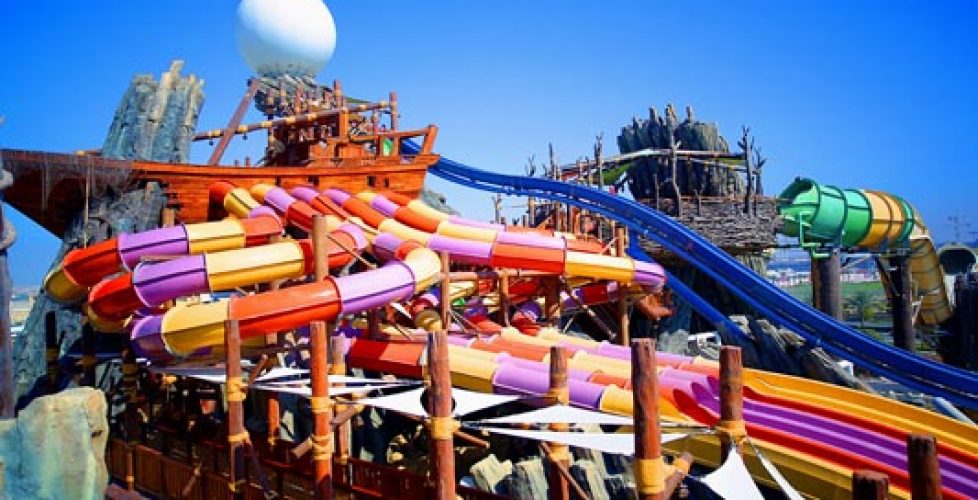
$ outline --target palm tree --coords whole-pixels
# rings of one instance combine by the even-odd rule
[[[875,319],[876,316],[885,306],[877,294],[875,294],[868,290],[860,290],[848,297],[846,297],[844,302],[847,310],[858,318],[861,328],[865,327],[865,322],[869,320]]]

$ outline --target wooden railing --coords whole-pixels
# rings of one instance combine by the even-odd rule
[[[151,445],[137,444],[132,447],[135,485],[138,491],[162,499],[176,499],[209,500],[215,498],[226,498],[228,494],[228,472],[227,453],[222,451],[223,445],[215,442],[190,442],[162,431]],[[351,484],[335,484],[337,497],[378,498],[403,498],[422,499],[431,497],[432,487],[424,476],[386,465],[350,458],[349,463],[352,470]],[[260,462],[269,487],[279,498],[288,499],[312,498],[313,483],[308,459],[288,463],[271,458],[275,450],[258,450],[263,458]],[[124,439],[110,438],[106,452],[106,461],[110,477],[125,485],[128,447]],[[244,491],[246,499],[264,500],[265,496],[258,478],[258,472],[249,461]],[[492,500],[504,498],[484,491],[459,486],[457,491],[460,497],[467,500]],[[256,434],[253,438],[257,446],[266,441]]]

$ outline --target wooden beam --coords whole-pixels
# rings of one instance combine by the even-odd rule
[[[556,277],[548,277],[541,280],[541,285],[544,289],[544,315],[547,323],[552,326],[558,326],[562,313],[562,301],[560,295],[560,280]]]
[[[911,486],[911,495],[914,500],[938,500],[942,498],[940,473],[935,438],[928,434],[913,433],[908,436],[907,442],[908,454],[908,469]]]
[[[618,282],[618,291],[619,297],[617,303],[617,310],[619,319],[620,331],[620,344],[627,347],[630,343],[630,327],[628,307],[628,295],[627,291],[628,283],[622,282]],[[626,254],[627,240],[628,234],[626,228],[621,227],[617,229],[616,240],[616,252],[618,257],[622,257]]]
[[[439,500],[456,500],[456,487],[453,434],[457,425],[452,416],[451,376],[446,331],[429,332],[428,347],[429,374],[431,379],[430,394],[430,410],[429,429],[432,446],[434,467],[432,481],[434,485],[434,499]]]
[[[259,87],[260,80],[257,78],[252,78],[244,95],[238,105],[227,126],[222,132],[218,143],[207,161],[207,165],[217,165],[220,161],[239,125],[253,100],[256,93]]]
[[[813,258],[811,262],[811,278],[813,289],[813,300],[815,308],[829,316],[839,320],[843,319],[841,299],[841,264],[840,255],[838,249],[831,249],[827,257],[821,258]]]
[[[547,457],[551,462],[552,466],[548,472],[549,498],[557,500],[566,500],[570,498],[570,487],[569,482],[560,472],[559,468],[568,468],[571,464],[569,447],[565,444],[556,442],[548,444],[550,451]],[[553,404],[565,405],[569,404],[568,374],[568,365],[566,349],[555,346],[550,348],[550,362],[548,403]],[[567,423],[553,423],[549,425],[550,431],[563,432],[568,431],[569,427]]]
[[[886,500],[888,497],[889,483],[888,476],[875,471],[862,469],[854,471],[852,477],[852,500]]]
[[[349,461],[351,446],[350,440],[351,436],[351,427],[348,419],[336,425],[334,418],[336,450],[335,457],[336,467],[334,473],[336,482],[341,485],[349,485],[351,480]],[[335,335],[330,338],[330,364],[329,375],[347,375],[347,370],[344,353],[346,339],[340,335]],[[351,408],[356,409],[355,405],[337,404],[335,408],[335,413],[340,414]],[[338,386],[345,385],[339,382]]]
[[[891,268],[889,273],[892,286],[890,297],[893,325],[893,340],[894,346],[913,352],[915,348],[915,334],[913,321],[914,317],[913,308],[913,284],[911,271],[910,256],[906,254],[898,254],[888,258]]]
[[[243,125],[239,125],[233,129],[233,135],[240,135],[259,130],[275,128],[283,125],[294,126],[310,125],[332,117],[348,115],[352,113],[357,113],[388,108],[389,104],[385,100],[377,103],[362,104],[323,111],[314,112],[293,116]],[[222,137],[227,129],[217,129],[198,133],[194,136],[193,141],[207,140]],[[430,127],[426,130],[430,133]]]
[[[244,418],[243,403],[246,389],[242,380],[241,359],[241,349],[239,327],[237,320],[227,320],[224,325],[225,329],[226,377],[225,386],[227,409],[227,433],[229,460],[229,470],[228,485],[230,498],[240,499],[244,498],[245,477],[244,444],[248,439],[248,434],[244,426]]]
[[[635,467],[636,489],[640,500],[660,500],[664,498],[665,482],[665,470],[661,447],[658,402],[659,394],[656,368],[654,339],[638,339],[631,343],[633,411],[635,446]]]
[[[329,396],[327,326],[325,322],[315,321],[310,324],[310,337],[309,341],[311,390],[310,404],[313,415],[313,433],[311,440],[313,454],[312,459],[314,470],[314,495],[316,499],[332,499],[332,463],[333,441],[331,422],[333,414],[332,402]],[[314,215],[312,231],[315,281],[323,281],[328,277],[327,220],[323,215]]]
[[[450,287],[451,283],[450,274],[450,255],[446,252],[441,252],[440,255],[441,272],[440,295],[439,299],[440,315],[442,325],[441,328],[447,331],[450,327],[452,321],[451,314],[451,292]]]
[[[721,346],[719,374],[720,382],[720,420],[717,425],[717,429],[721,443],[721,461],[725,460],[731,449],[735,448],[738,454],[743,454],[743,441],[746,436],[745,423],[743,417],[743,380],[742,357],[741,348],[732,346]]]
[[[122,359],[121,371],[122,377],[120,383],[125,402],[122,423],[123,432],[126,440],[126,474],[125,479],[127,491],[135,491],[135,469],[134,448],[140,440],[140,423],[137,404],[138,398],[138,372],[137,357],[134,349],[131,344],[128,336],[124,336],[124,347],[121,355]]]
[[[502,273],[499,278],[498,286],[499,288],[499,307],[502,318],[502,322],[504,326],[511,326],[510,319],[510,315],[511,303],[510,298],[509,275],[508,273]]]
[[[332,460],[333,444],[331,422],[333,415],[332,403],[329,396],[326,323],[321,321],[315,321],[310,324],[310,365],[311,391],[310,404],[313,415],[313,433],[311,437],[312,451],[312,460],[314,471],[314,497],[319,500],[332,498]]]

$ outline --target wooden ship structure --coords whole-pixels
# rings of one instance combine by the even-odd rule
[[[195,133],[191,140],[218,142],[205,165],[105,157],[100,149],[80,151],[70,154],[4,149],[0,154],[5,169],[14,175],[14,184],[7,190],[5,201],[60,238],[75,215],[84,212],[87,200],[107,186],[120,190],[139,188],[149,182],[157,182],[166,190],[167,207],[174,208],[178,222],[189,223],[206,221],[210,212],[206,192],[210,184],[220,179],[244,185],[263,183],[289,188],[300,185],[331,185],[353,192],[371,188],[390,190],[413,197],[419,196],[426,171],[439,157],[432,152],[437,130],[434,125],[414,130],[399,129],[397,94],[391,91],[388,99],[370,102],[344,96],[340,81],[329,87],[293,79],[279,80],[257,77],[252,79],[238,107],[225,128]],[[263,157],[254,164],[247,157],[243,165],[220,164],[232,137],[266,133],[267,143]],[[253,101],[269,119],[244,125],[241,121]],[[401,153],[402,141],[411,139],[421,142],[420,153],[410,155]]]

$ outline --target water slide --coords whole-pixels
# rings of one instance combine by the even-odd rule
[[[878,191],[845,189],[819,184],[812,180],[798,178],[780,194],[779,209],[785,222],[783,233],[798,238],[803,248],[808,248],[814,257],[818,256],[818,248],[828,245],[854,249],[858,251],[882,251],[909,248],[912,279],[921,302],[917,315],[918,324],[935,327],[952,315],[951,305],[943,269],[929,233],[919,213],[906,201],[898,196]]]
[[[908,432],[926,430],[930,412],[894,402],[896,413],[912,422],[907,429],[867,421],[805,401],[764,396],[752,390],[759,380],[753,376],[745,392],[745,412],[748,432],[763,451],[800,490],[816,498],[847,498],[853,469],[869,468],[889,474],[894,497],[908,497],[908,484],[905,444]],[[449,338],[453,385],[477,391],[543,397],[547,392],[548,355],[551,344],[568,348],[570,398],[572,405],[626,415],[632,414],[629,351],[624,347],[561,335],[555,329],[544,329],[538,337],[528,337],[509,329],[496,336],[479,338],[456,335]],[[658,356],[662,418],[673,423],[717,424],[719,396],[716,363],[660,352]],[[978,467],[975,440],[969,442],[963,424],[950,422],[959,426],[962,446],[939,441],[944,493],[947,498],[969,498],[978,493],[978,480],[973,473]],[[421,367],[419,346],[390,345],[360,339],[351,341],[347,364],[390,371],[409,377]],[[676,447],[698,450],[697,461],[718,466],[716,437],[695,434]],[[751,467],[763,482],[765,476],[759,464]],[[382,360],[374,359],[377,352],[383,352]],[[748,446],[748,456],[754,456],[753,450]]]
[[[180,304],[165,313],[136,318],[132,325],[134,344],[152,359],[186,356],[219,346],[223,337],[223,322],[227,319],[239,319],[243,338],[259,338],[267,332],[291,329],[317,319],[326,320],[407,299],[428,288],[440,266],[434,253],[390,234],[366,232],[373,254],[389,263],[379,269],[277,291],[241,296],[206,304]],[[453,378],[459,386],[485,390],[536,395],[546,391],[548,340],[553,340],[574,350],[571,362],[571,398],[575,404],[623,414],[631,414],[627,349],[580,339],[545,334],[531,338],[510,330],[490,339],[453,339],[452,356]],[[815,418],[810,427],[814,437],[822,439],[820,428],[839,428],[832,419],[796,406],[770,400],[760,402],[780,409],[783,419],[758,423],[752,432],[786,445],[784,457],[778,454],[778,444],[764,442],[766,453],[774,455],[791,478],[803,478],[820,471],[822,479],[832,470],[831,480],[820,480],[812,493],[821,496],[847,472],[831,462],[794,461],[790,449],[815,449],[850,467],[870,463],[853,452],[837,452],[830,444],[802,442],[789,434],[788,424]],[[663,415],[678,420],[693,420],[710,425],[715,417],[715,367],[663,355],[661,360],[674,366],[663,368],[663,380],[672,381],[674,388],[663,401]],[[348,364],[408,376],[420,376],[422,359],[417,345],[356,340],[348,352]],[[282,244],[274,243],[255,248],[253,257],[236,272],[239,281],[266,282],[278,274],[266,271],[266,263],[277,262],[276,252],[259,252]],[[661,286],[661,275],[634,273],[641,266],[636,262],[630,264],[632,279],[653,286]],[[959,488],[969,491],[969,483],[959,483],[955,461],[949,464],[949,497]],[[380,225],[376,215],[344,200],[345,207]],[[877,435],[868,434],[847,444],[854,450],[860,450]],[[541,267],[525,249],[519,267]],[[609,261],[613,274],[620,278],[625,259]],[[898,464],[890,439],[883,457]],[[285,199],[274,209],[285,212],[298,201]],[[206,271],[208,259],[224,252],[203,253]],[[238,214],[254,211],[232,207],[229,211]],[[500,241],[498,229],[492,247],[510,240]],[[529,240],[517,239],[522,244],[543,237],[531,235]],[[343,221],[335,218],[332,225],[344,228]],[[344,230],[355,232],[356,228],[347,223]],[[387,224],[385,228],[401,231],[396,225]],[[135,269],[160,265],[143,263]],[[554,260],[544,256],[540,260],[546,264]],[[492,263],[493,247],[486,258]],[[247,200],[240,192],[234,199]],[[266,201],[273,189],[264,191]],[[573,252],[564,247],[565,258]],[[895,486],[903,485],[897,477]]]
[[[744,266],[701,236],[663,214],[631,200],[591,188],[543,179],[512,176],[483,171],[443,158],[428,171],[451,182],[482,190],[549,199],[574,205],[611,218],[663,246],[710,276],[775,323],[795,331],[813,345],[819,346],[834,355],[851,361],[856,365],[909,387],[969,408],[978,408],[978,375],[924,358],[877,341],[807,306]]]
[[[907,431],[896,427],[875,424],[866,418],[849,418],[847,414],[834,409],[805,404],[804,395],[792,394],[797,400],[783,397],[798,386],[810,390],[820,384],[784,377],[774,387],[781,390],[781,396],[773,395],[771,389],[749,392],[749,432],[766,443],[830,459],[828,465],[818,468],[807,465],[792,470],[799,477],[832,471],[833,487],[839,487],[841,478],[848,479],[851,470],[867,467],[883,470],[891,476],[895,487],[906,489],[909,483],[906,474],[905,442]],[[518,393],[536,395],[545,391],[545,358],[549,350],[504,337],[489,340],[471,339],[460,345],[502,356],[478,355],[464,351],[453,352],[453,372],[457,385],[475,390]],[[577,405],[621,413],[630,413],[626,398],[615,387],[626,388],[618,381],[627,379],[630,369],[627,360],[612,360],[598,354],[599,359],[586,359],[595,354],[577,351],[570,361],[578,376],[572,375],[571,401]],[[717,409],[716,366],[710,375],[686,370],[663,373],[671,404],[664,405],[664,416],[691,415],[700,423],[714,424],[718,418]],[[978,493],[978,484],[969,479],[969,472],[978,466],[978,459],[968,451],[948,446],[942,459],[949,497],[960,497],[956,492]],[[329,195],[336,202],[367,220],[380,219],[341,193],[333,192]],[[967,440],[975,430],[960,426],[941,435]],[[764,386],[778,377],[752,371],[751,378],[753,385]],[[903,406],[895,414],[913,414],[913,419],[927,420],[928,412]],[[382,206],[386,202],[377,195],[360,195],[362,201]],[[955,427],[952,420],[934,426]],[[852,390],[849,399],[865,396]],[[930,430],[925,426],[909,426],[916,430]],[[520,363],[513,362],[512,357],[522,359]],[[785,459],[781,463],[799,463]],[[878,398],[885,405],[888,400]]]

